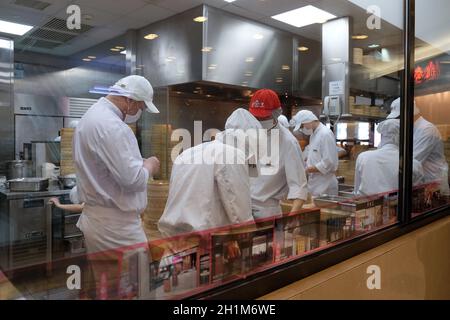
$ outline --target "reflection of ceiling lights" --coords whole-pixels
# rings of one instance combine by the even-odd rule
[[[193,93],[198,94],[200,92],[198,91],[193,91]]]
[[[248,63],[254,62],[254,57],[247,57],[245,61]]]
[[[208,66],[208,69],[213,70],[215,70],[217,68],[217,64],[212,64]]]
[[[211,98],[212,96],[213,95],[208,95],[210,94],[206,95],[207,98]]]
[[[282,65],[282,70],[290,70],[290,66],[286,65]]]
[[[246,75],[244,76],[250,77],[254,74],[251,72],[247,72],[243,74]]]
[[[332,61],[336,62],[340,62],[341,60],[341,58],[331,58]]]
[[[282,83],[283,82],[283,78],[281,77],[277,77],[276,80],[277,83]]]
[[[117,48],[111,48],[110,51],[116,52],[120,52],[121,50]]]
[[[237,0],[223,0],[226,2],[231,3]]]
[[[310,50],[308,49],[310,48],[303,46],[301,46],[297,48],[298,51],[303,52]]]
[[[253,37],[254,39],[259,40],[263,39],[265,37],[263,35],[259,34],[254,34]]]
[[[159,37],[159,35],[157,34],[150,33],[152,34],[147,34],[147,35],[143,37],[148,40],[153,40]]]
[[[367,47],[369,48],[377,48],[381,46],[378,44],[372,44]]]
[[[87,56],[87,58],[92,59],[96,59],[96,56]]]
[[[317,23],[323,23],[331,19],[336,18],[336,16],[330,13],[320,9],[311,5],[309,5],[273,16],[272,17],[273,19],[292,25],[298,28]]]
[[[128,51],[124,50],[120,52],[121,54],[125,55],[128,53],[126,52]]]
[[[0,32],[17,35],[22,36],[33,28],[33,26],[10,22],[2,20],[0,20]]]
[[[195,18],[192,20],[196,22],[202,23],[208,20],[208,18],[204,16],[199,16]]]
[[[211,47],[205,47],[200,50],[203,52],[211,52],[213,48]]]
[[[82,60],[86,62],[93,61],[91,59],[87,58],[83,58]]]
[[[120,50],[124,50],[126,48],[122,46],[116,46],[114,47]]]
[[[354,40],[364,40],[368,38],[368,35],[353,35],[352,38]]]

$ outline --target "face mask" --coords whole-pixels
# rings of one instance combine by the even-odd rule
[[[142,110],[140,108],[137,113],[134,115],[132,115],[126,114],[124,121],[125,123],[130,124],[136,123],[140,118],[142,114]],[[129,106],[128,109],[129,111]]]
[[[278,122],[278,118],[281,114],[282,116],[282,109],[280,108],[276,109],[272,112],[272,115],[273,119],[277,120]]]
[[[313,134],[313,129],[311,129],[301,128],[300,131],[304,134],[309,136]]]

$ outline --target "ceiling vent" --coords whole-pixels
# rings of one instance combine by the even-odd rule
[[[69,30],[66,25],[66,21],[62,19],[57,18],[53,18],[41,27],[36,29],[27,35],[19,44],[20,47],[25,47],[28,49],[33,48],[48,49],[52,49],[57,47],[70,41],[75,38],[81,34],[86,32],[93,28],[91,25],[82,24],[80,29]]]
[[[50,7],[51,3],[35,0],[16,0],[11,3],[14,5],[29,8],[37,10],[45,10],[49,5]]]

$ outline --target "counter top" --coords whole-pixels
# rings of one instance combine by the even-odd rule
[[[47,191],[31,192],[12,192],[8,189],[0,188],[0,201],[4,200],[22,199],[26,198],[49,197],[65,195],[70,193],[70,189],[51,188]]]

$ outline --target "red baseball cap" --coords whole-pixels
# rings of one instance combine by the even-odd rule
[[[268,117],[272,115],[273,110],[281,108],[281,103],[277,94],[273,90],[267,89],[262,89],[255,92],[250,102],[249,112],[255,117],[264,118]]]

